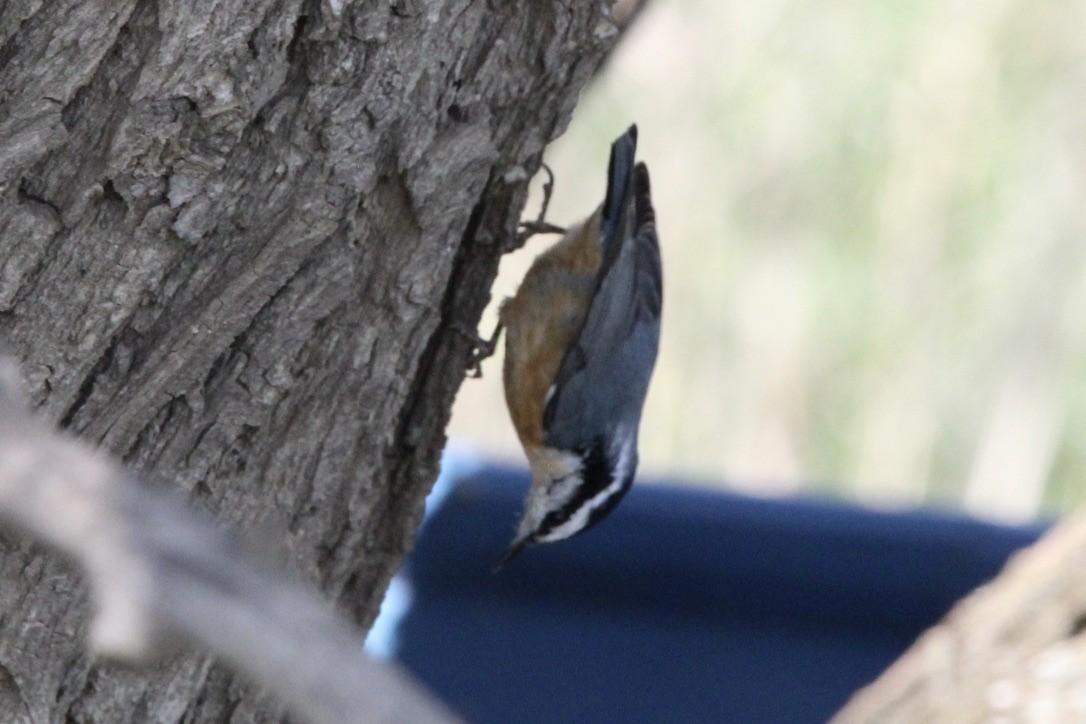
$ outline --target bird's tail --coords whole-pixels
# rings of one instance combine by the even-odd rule
[[[629,129],[613,143],[609,162],[607,191],[602,209],[600,226],[603,258],[605,268],[617,253],[621,245],[615,240],[621,240],[627,232],[626,225],[630,200],[633,190],[633,177],[637,138],[637,125],[631,125]]]
[[[651,188],[648,169],[643,162],[637,164],[634,169],[633,184],[634,221],[635,225],[634,234],[647,224],[655,222],[655,214],[651,198]]]

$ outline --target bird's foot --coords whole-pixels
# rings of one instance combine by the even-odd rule
[[[515,239],[515,248],[520,248],[527,240],[536,235],[543,234],[565,234],[565,228],[546,221],[546,216],[553,192],[554,184],[554,174],[546,163],[540,165],[547,175],[548,179],[543,185],[543,199],[539,214],[535,220],[522,222],[518,226],[518,233]]]
[[[453,321],[452,328],[470,341],[472,345],[471,354],[468,363],[468,376],[475,379],[482,378],[481,362],[495,354],[500,335],[503,329],[503,325],[499,324],[489,339],[482,338],[475,329],[459,321]]]

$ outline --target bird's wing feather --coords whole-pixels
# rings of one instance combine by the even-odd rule
[[[662,300],[662,280],[660,254],[651,200],[648,173],[643,163],[636,166],[628,174],[625,195],[610,239],[601,234],[604,253],[594,295],[581,330],[563,358],[543,418],[547,446],[569,450],[582,449],[596,441],[611,438],[617,427],[637,427],[658,349]],[[611,169],[622,167],[612,159]]]

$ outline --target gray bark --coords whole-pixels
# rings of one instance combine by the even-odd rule
[[[292,711],[317,724],[351,724],[358,721],[442,724],[453,720],[443,708],[394,664],[374,661],[364,654],[364,636],[322,598],[246,554],[236,537],[216,529],[208,518],[184,507],[169,493],[144,486],[98,451],[51,430],[25,413],[16,364],[0,356],[0,521],[20,534],[49,545],[80,568],[94,604],[87,645],[92,652],[134,664],[144,664],[180,644],[209,651],[272,692]]]
[[[469,344],[450,324],[477,320],[544,145],[567,123],[578,93],[615,37],[602,3],[482,3],[465,0],[399,0],[387,3],[286,0],[198,0],[186,4],[138,0],[0,0],[0,338],[21,360],[32,403],[44,415],[125,460],[153,482],[173,486],[233,526],[280,530],[291,565],[368,626],[391,575],[408,547],[436,470],[449,408],[463,374]],[[276,711],[270,696],[247,691],[205,658],[187,657],[148,673],[95,664],[80,652],[87,620],[84,594],[69,570],[35,548],[11,542],[0,547],[0,710],[27,721],[251,721]]]

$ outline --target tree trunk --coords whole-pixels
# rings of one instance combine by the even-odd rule
[[[118,455],[153,481],[176,486],[232,525],[281,532],[291,564],[367,625],[418,524],[425,495],[435,476],[450,405],[463,376],[469,343],[451,323],[476,323],[545,143],[563,130],[579,92],[615,36],[602,3],[481,3],[464,0],[399,0],[381,3],[295,0],[198,0],[186,4],[141,0],[0,0],[0,338],[20,359],[38,412]],[[86,616],[83,590],[67,568],[31,547],[0,545],[0,712],[25,721],[252,721],[277,710],[269,695],[245,692],[220,668],[197,656],[174,661],[148,673],[92,664],[80,651]]]

